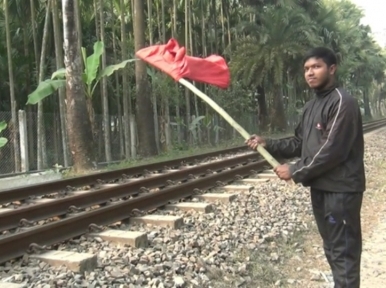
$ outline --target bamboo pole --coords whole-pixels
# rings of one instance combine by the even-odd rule
[[[224,110],[216,103],[209,97],[201,91],[188,81],[182,78],[178,82],[183,85],[189,89],[208,104],[217,112],[235,129],[240,133],[245,140],[250,139],[250,134],[242,127]],[[275,168],[281,164],[262,146],[258,144],[257,150],[270,165]],[[286,181],[292,183],[294,181]]]

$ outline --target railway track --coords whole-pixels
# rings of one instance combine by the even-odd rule
[[[161,208],[193,209],[191,203],[182,201],[195,197],[206,202],[220,201],[221,197],[214,193],[204,194],[208,190],[216,187],[232,191],[251,189],[252,185],[256,185],[265,178],[277,177],[273,174],[259,174],[258,178],[246,179],[265,170],[270,167],[265,160],[261,160],[254,152],[250,152],[243,146],[235,148],[164,162],[79,177],[9,190],[0,192],[0,203],[9,207],[12,202],[15,208],[0,212],[0,230],[3,234],[0,239],[0,264],[22,256],[29,251],[44,250],[59,243],[92,231],[93,229],[100,230],[102,226],[126,219],[133,220],[145,223],[149,211]],[[365,134],[386,125],[386,119],[366,123],[363,127]],[[55,193],[52,199],[35,197]],[[78,189],[90,184],[94,189],[86,190]],[[157,225],[156,217],[148,217],[153,224]],[[233,182],[244,185],[237,186],[228,184]],[[228,154],[243,152],[231,157]]]

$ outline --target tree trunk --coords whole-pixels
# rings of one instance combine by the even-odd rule
[[[43,106],[43,100],[38,102],[38,112],[37,119],[38,121],[37,126],[37,131],[38,143],[37,147],[38,165],[38,170],[41,170],[47,167],[46,139],[45,134],[46,132],[44,123]],[[38,83],[44,81],[44,70],[47,44],[49,35],[49,30],[48,32],[49,27],[51,11],[50,6],[51,8],[51,0],[49,0],[46,5],[46,9],[45,20],[42,39],[41,53],[40,57],[39,74],[39,78]]]
[[[267,109],[266,100],[265,91],[263,86],[258,86],[257,89],[257,94],[258,114],[259,126],[261,131],[266,131],[268,127],[268,113]]]
[[[78,49],[80,49],[81,51],[82,45],[82,28],[81,21],[82,17],[80,9],[80,1],[82,0],[75,0],[75,10],[76,24],[76,28],[78,32]],[[84,69],[83,66],[83,61],[82,64],[82,69]],[[55,2],[57,2],[56,0]]]
[[[107,78],[103,77],[101,80],[102,88],[102,96],[103,124],[104,136],[105,158],[106,162],[112,162],[111,150],[111,146],[110,131],[111,127],[109,113],[109,108],[107,88]],[[101,40],[106,46],[105,39],[105,28],[104,17],[103,4],[102,0],[99,0],[100,24],[100,28]],[[104,47],[102,57],[102,69],[105,69],[106,65],[106,51]]]
[[[93,148],[91,128],[91,124],[86,112],[87,110],[82,77],[82,72],[81,56],[78,47],[78,39],[76,27],[75,5],[74,0],[62,0],[63,21],[65,68],[66,66],[66,94],[67,106],[68,128],[68,133],[70,141],[70,146],[73,159],[73,169],[77,172],[92,168],[93,154]]]
[[[189,9],[189,38],[190,54],[194,56],[193,39],[193,31],[192,27],[194,23],[194,19],[192,13],[192,9]],[[202,143],[201,131],[200,127],[201,125],[200,120],[195,126],[193,129],[196,136],[195,142],[196,140],[198,144]],[[198,118],[200,115],[198,105],[198,97],[195,95],[193,96],[195,113],[195,118]],[[193,81],[193,85],[197,85],[195,81]]]
[[[10,95],[11,109],[12,125],[9,125],[10,129],[14,155],[14,171],[19,173],[20,169],[20,157],[18,135],[18,128],[17,113],[16,108],[17,110],[17,105],[15,96],[14,83],[13,67],[12,56],[12,51],[10,30],[9,23],[9,15],[8,0],[4,0],[5,17],[6,39],[8,66],[9,77]]]
[[[130,141],[134,142],[130,137],[130,119],[129,114],[130,116],[132,112],[131,105],[131,101],[129,91],[130,87],[129,86],[128,75],[127,68],[123,68],[122,71],[123,100],[123,116],[124,114],[123,121],[124,132],[125,146],[125,157],[127,161],[130,157],[131,153],[133,157],[135,156],[130,149]],[[127,58],[126,32],[125,13],[124,14],[125,9],[124,0],[120,0],[121,18],[121,38],[122,56],[122,60],[128,59]],[[134,152],[135,150],[133,146]]]
[[[157,154],[157,150],[154,135],[155,131],[154,126],[154,121],[149,121],[152,117],[153,111],[151,103],[151,91],[149,91],[149,84],[147,80],[147,76],[146,65],[144,61],[136,61],[135,67],[136,81],[136,98],[137,122],[139,134],[139,148],[141,156],[151,156]],[[134,29],[135,51],[137,51],[145,46],[145,34],[144,11],[144,0],[134,0]]]
[[[34,0],[30,0],[31,17],[32,25],[32,31],[34,47],[34,51],[36,64],[36,71],[39,71],[39,52],[37,40],[37,33],[36,35],[37,27],[36,17],[35,8],[35,2]],[[38,80],[38,76],[37,74],[37,78]]]
[[[55,164],[59,164],[59,156],[60,152],[58,150],[59,146],[58,135],[58,123],[60,119],[58,118],[57,111],[58,110],[54,109],[53,117],[54,121],[53,126],[53,133],[54,151],[54,162]]]
[[[27,24],[24,20],[22,24],[23,30],[23,40],[24,52],[24,56],[27,60],[29,56],[29,33]],[[26,88],[26,92],[28,95],[31,91],[31,63],[29,60],[27,65],[28,67],[26,73],[26,82],[25,84]]]
[[[191,144],[191,134],[189,128],[191,121],[191,117],[190,96],[190,90],[187,88],[185,88],[185,93],[186,113],[186,142],[189,144],[187,145]],[[189,16],[189,1],[187,0],[185,2],[185,47],[188,51],[189,43]]]
[[[287,127],[286,118],[286,116],[284,110],[284,106],[283,101],[282,92],[280,87],[276,86],[274,90],[273,101],[271,117],[272,129],[274,129],[280,132],[285,132]]]
[[[225,45],[226,47],[225,40],[225,25],[224,8],[224,1],[222,0],[220,3],[220,12],[221,16],[220,18],[221,20],[222,36],[221,40],[222,38],[222,49],[225,50]]]
[[[119,77],[119,73],[114,73],[116,85],[116,92],[115,90],[116,96],[118,117],[117,118],[118,121],[114,127],[120,130],[115,130],[118,132],[117,137],[119,137],[119,159],[123,159],[125,154],[124,145],[124,137],[123,133],[122,116],[121,97],[120,88]],[[114,63],[117,63],[117,53],[115,31],[116,33],[115,23],[117,22],[112,22],[114,23],[111,23],[112,34],[113,54]],[[111,12],[110,10],[111,15],[114,15],[114,4],[113,0],[110,0],[110,6]]]
[[[182,142],[182,134],[180,112],[179,102],[180,104],[179,97],[179,93],[178,84],[176,82],[176,91],[177,93],[175,109],[176,107],[176,115],[177,121],[175,121],[177,124],[177,136],[178,144],[181,144]],[[175,39],[177,32],[177,4],[176,0],[173,0],[173,20],[172,37],[174,37]]]
[[[172,144],[171,141],[170,120],[169,98],[169,95],[165,93],[166,94],[162,95],[164,99],[163,103],[164,107],[164,114],[165,120],[164,125],[165,143],[164,150],[167,151],[171,148]],[[161,0],[161,6],[162,14],[161,12],[162,18],[162,37],[163,43],[166,43],[166,34],[165,7],[165,0]]]
[[[371,118],[372,116],[370,107],[370,103],[368,93],[368,91],[363,91],[363,95],[364,109],[364,114],[366,118]]]
[[[34,58],[36,67],[36,71],[39,71],[39,51],[37,39],[37,25],[34,0],[30,0],[30,8],[32,27],[32,31],[34,51]],[[37,152],[37,148],[35,151],[35,132],[33,132],[33,128],[32,123],[37,120],[34,120],[34,115],[37,111],[36,107],[32,106],[31,105],[29,111],[30,111],[28,119],[29,119],[29,124],[31,124],[26,126],[29,126],[29,137],[31,138],[30,151],[30,156],[31,162],[29,163],[35,163],[35,152]],[[37,169],[37,163],[30,167],[33,169]],[[39,76],[37,72],[36,75],[36,80],[39,81]]]
[[[65,89],[60,87],[59,92],[59,110],[60,118],[61,136],[63,151],[64,167],[68,167],[69,165],[68,142],[66,117],[65,102]],[[56,54],[56,68],[59,69],[63,67],[63,50],[62,52],[63,43],[62,38],[60,32],[60,24],[58,10],[58,2],[54,0],[52,3],[53,26],[54,30],[55,54]]]
[[[94,138],[94,143],[98,143],[96,151],[96,161],[104,161],[100,158],[102,154],[102,146],[103,144],[101,139],[103,132],[103,121],[100,121],[99,117],[96,117],[95,110],[93,106],[94,97],[96,93],[94,89],[94,93],[92,96],[92,100],[87,103],[88,107],[88,111],[93,111],[90,117],[92,125],[92,131]],[[96,41],[101,41],[100,36],[100,29],[99,14],[98,12],[101,8],[98,6],[99,4],[98,0],[93,0],[94,16],[95,29]],[[103,98],[102,99],[103,91],[103,86],[101,82],[97,85],[99,89],[101,98],[101,105],[103,106]],[[97,111],[98,111],[99,106],[97,101],[96,105]],[[101,113],[103,116],[103,107]]]
[[[155,133],[154,133],[157,150],[158,154],[160,151],[160,138],[159,123],[158,113],[157,100],[157,94],[153,92],[152,97],[153,109]],[[153,29],[152,14],[153,16],[152,9],[152,0],[148,0],[147,2],[148,10],[148,14],[149,22],[148,20],[149,40],[149,44],[153,46]],[[159,11],[157,11],[158,19],[159,17]],[[156,21],[158,22],[158,28],[160,24],[160,21]]]

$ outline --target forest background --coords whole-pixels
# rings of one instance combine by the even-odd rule
[[[249,132],[276,135],[291,133],[301,114],[303,104],[314,96],[305,83],[301,59],[308,48],[321,45],[333,48],[339,59],[338,81],[359,101],[365,121],[385,116],[386,90],[385,84],[386,52],[372,37],[370,27],[362,24],[363,12],[350,1],[316,0],[97,0],[62,0],[73,7],[75,27],[65,27],[67,15],[62,9],[62,1],[50,0],[3,0],[3,9],[0,13],[0,72],[0,120],[6,125],[0,135],[8,140],[0,150],[0,174],[12,173],[24,170],[42,170],[58,165],[86,170],[101,162],[123,161],[123,165],[131,165],[149,157],[158,155],[158,159],[240,144],[244,142],[231,127],[209,107],[189,91],[166,75],[139,61],[123,61],[134,58],[135,51],[149,45],[166,43],[172,36],[187,49],[188,54],[199,57],[218,54],[225,58],[231,70],[232,82],[230,89],[223,90],[198,83],[194,84],[219,104]],[[90,74],[80,94],[71,96],[81,100],[77,112],[69,122],[68,101],[65,87],[52,85],[52,73],[64,67],[66,49],[79,51],[81,71],[89,67],[82,54],[94,59],[95,76]],[[35,104],[27,104],[29,96],[45,92],[47,97]],[[69,40],[67,48],[63,49],[65,29],[80,32]],[[71,141],[83,142],[83,150],[72,149]],[[27,151],[28,167],[22,165],[21,150]],[[20,138],[21,125],[26,137],[22,144]],[[107,68],[111,69],[109,73],[99,74]],[[75,129],[73,123],[84,123]],[[80,75],[67,75],[68,79]]]

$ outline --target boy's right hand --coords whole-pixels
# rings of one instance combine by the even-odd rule
[[[259,136],[254,134],[255,135],[251,135],[251,137],[245,141],[245,145],[246,144],[251,148],[254,150],[260,145],[264,147],[266,146],[266,142],[265,139]]]

